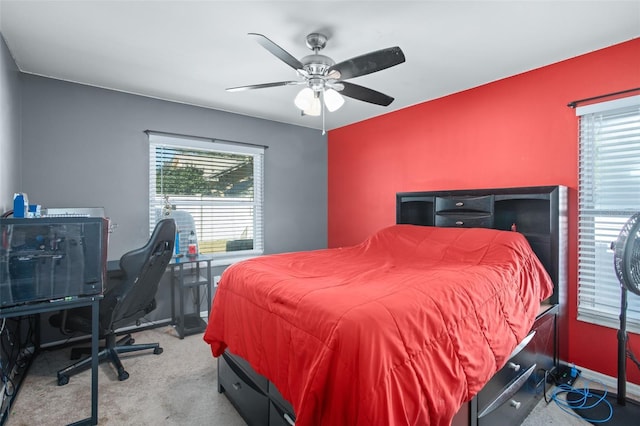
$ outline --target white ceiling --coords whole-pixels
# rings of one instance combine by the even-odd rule
[[[178,102],[196,105],[318,129],[322,128],[321,117],[301,116],[292,101],[300,86],[287,86],[231,93],[224,90],[229,87],[299,79],[294,70],[274,56],[247,35],[250,31],[263,34],[298,59],[311,53],[304,41],[309,32],[322,32],[330,38],[323,53],[338,62],[385,47],[400,46],[406,57],[406,63],[372,74],[355,78],[351,82],[382,92],[396,99],[388,108],[348,98],[342,109],[326,115],[326,129],[333,129],[563,60],[640,36],[640,1],[589,1],[573,0],[557,1],[249,1],[54,1],[0,0],[0,30],[20,70],[24,72]]]

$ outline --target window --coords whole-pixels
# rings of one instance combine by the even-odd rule
[[[197,235],[199,253],[213,254],[215,259],[227,261],[218,264],[230,263],[235,259],[263,253],[263,167],[264,147],[200,138],[163,134],[148,131],[150,151],[149,174],[149,209],[151,230],[160,218],[168,213],[167,205],[171,210],[171,214],[176,220],[180,233],[180,247],[185,249],[191,230]]]
[[[633,213],[640,211],[640,95],[627,98],[580,107],[576,111],[580,118],[578,258],[578,319],[618,329],[620,310],[620,284],[615,273],[611,243],[616,241],[622,227]],[[629,331],[640,332],[640,297],[629,297],[627,315]]]

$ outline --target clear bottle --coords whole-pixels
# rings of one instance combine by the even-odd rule
[[[188,256],[191,257],[196,257],[198,253],[197,246],[197,241],[196,236],[194,231],[192,230],[189,235],[188,242]]]

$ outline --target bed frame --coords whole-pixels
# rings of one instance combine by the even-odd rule
[[[550,275],[555,285],[553,294],[543,302],[531,331],[512,353],[508,362],[471,401],[463,405],[453,421],[451,426],[487,426],[520,424],[542,396],[546,387],[544,371],[554,370],[558,362],[557,350],[558,346],[557,319],[565,301],[566,282],[567,188],[562,186],[540,186],[534,187],[414,192],[396,193],[396,223],[429,226],[460,227],[481,227],[520,232],[524,235]],[[273,384],[255,372],[247,361],[227,351],[218,360],[218,391],[225,394],[250,426],[285,426],[294,424],[295,418],[292,407],[280,394]]]

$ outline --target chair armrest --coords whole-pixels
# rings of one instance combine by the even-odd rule
[[[107,280],[113,279],[117,279],[123,277],[125,274],[123,270],[121,269],[119,260],[113,260],[107,262]]]
[[[107,282],[117,280],[122,280],[126,275],[124,271],[120,269],[116,270],[107,271]]]

